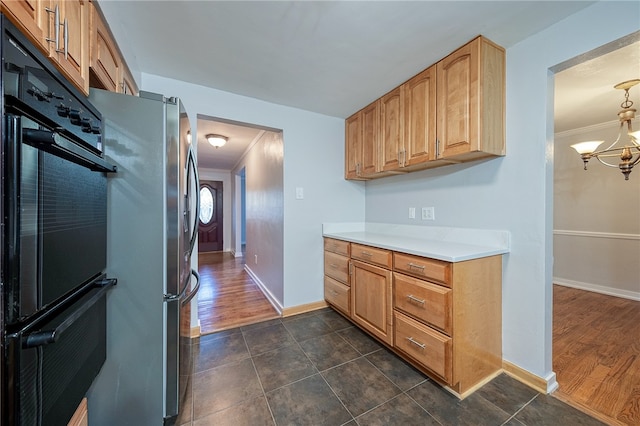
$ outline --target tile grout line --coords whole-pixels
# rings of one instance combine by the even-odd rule
[[[250,356],[251,363],[261,388],[263,398],[271,416],[271,418],[276,426],[277,426],[276,420],[272,409],[268,401],[262,380],[257,370],[254,360],[254,356],[251,351],[245,337],[244,331],[241,329],[239,329],[248,352]]]

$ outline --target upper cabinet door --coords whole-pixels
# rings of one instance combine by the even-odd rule
[[[378,151],[379,147],[378,139],[379,135],[379,103],[376,101],[361,110],[362,120],[362,164],[360,174],[363,177],[369,177],[375,175],[379,170],[379,155]]]
[[[46,37],[47,13],[45,10],[44,2],[40,0],[2,0],[3,13],[6,15],[19,27],[23,28],[23,33],[33,41],[38,46],[44,50],[48,50],[48,45],[45,39]]]
[[[57,37],[58,42],[50,44],[50,57],[59,64],[61,71],[87,95],[89,86],[88,77],[89,41],[89,19],[88,0],[65,0],[63,1],[52,1],[49,9],[55,11],[49,14],[49,22],[53,37]],[[56,10],[59,15],[56,20]]]
[[[380,151],[381,157],[380,162],[382,171],[391,171],[396,170],[402,166],[401,158],[403,154],[404,138],[403,129],[404,125],[403,118],[403,90],[400,86],[383,96],[380,100]]]
[[[92,87],[97,87],[114,92],[122,90],[118,87],[121,73],[121,61],[119,53],[113,41],[106,25],[97,10],[94,4],[90,2],[90,60],[89,64],[90,70],[90,82]]]
[[[438,147],[437,158],[453,158],[464,161],[491,156],[505,156],[505,50],[483,37],[478,37],[437,63],[437,131]]]
[[[358,179],[362,160],[362,132],[361,115],[359,111],[345,120],[345,179]]]
[[[404,111],[404,143],[403,164],[406,167],[425,163],[435,158],[436,134],[436,66],[431,66],[408,81],[403,85],[405,106]]]
[[[437,91],[438,107],[438,130],[439,150],[438,157],[444,158],[472,151],[478,150],[479,123],[478,116],[478,63],[479,45],[476,39],[448,56],[437,64],[437,75],[438,87]]]

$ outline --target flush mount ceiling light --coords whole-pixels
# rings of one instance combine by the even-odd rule
[[[221,147],[225,145],[228,139],[228,137],[216,134],[208,134],[205,136],[209,143],[216,148],[217,148]]]
[[[620,124],[618,138],[606,148],[598,151],[597,148],[605,141],[587,141],[571,145],[580,155],[584,163],[584,169],[587,170],[587,164],[590,158],[596,158],[601,163],[610,167],[617,167],[624,175],[626,180],[628,180],[633,167],[640,162],[640,131],[633,132],[632,127],[632,121],[635,117],[636,109],[632,108],[633,102],[629,100],[629,89],[634,86],[640,83],[640,79],[633,79],[618,84],[613,87],[616,89],[621,89],[625,91],[625,101],[621,103],[622,110],[618,113]],[[618,157],[621,161],[617,164],[613,164],[604,160],[609,157]],[[627,125],[625,130],[625,122]]]

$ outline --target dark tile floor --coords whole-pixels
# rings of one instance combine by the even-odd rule
[[[195,340],[194,370],[190,395],[179,424],[196,426],[321,425],[504,425],[512,426],[533,425],[602,425],[602,423],[548,395],[540,394],[506,375],[502,374],[473,394],[461,401],[397,357],[332,310],[324,309],[313,312],[264,322],[204,336]]]

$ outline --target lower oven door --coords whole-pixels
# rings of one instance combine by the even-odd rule
[[[66,425],[104,363],[106,356],[106,303],[107,291],[115,284],[115,280],[98,279],[94,284],[91,290],[75,302],[52,317],[45,317],[40,321],[16,333],[7,336],[7,341],[5,363],[7,393],[6,411],[3,415],[4,425]]]

